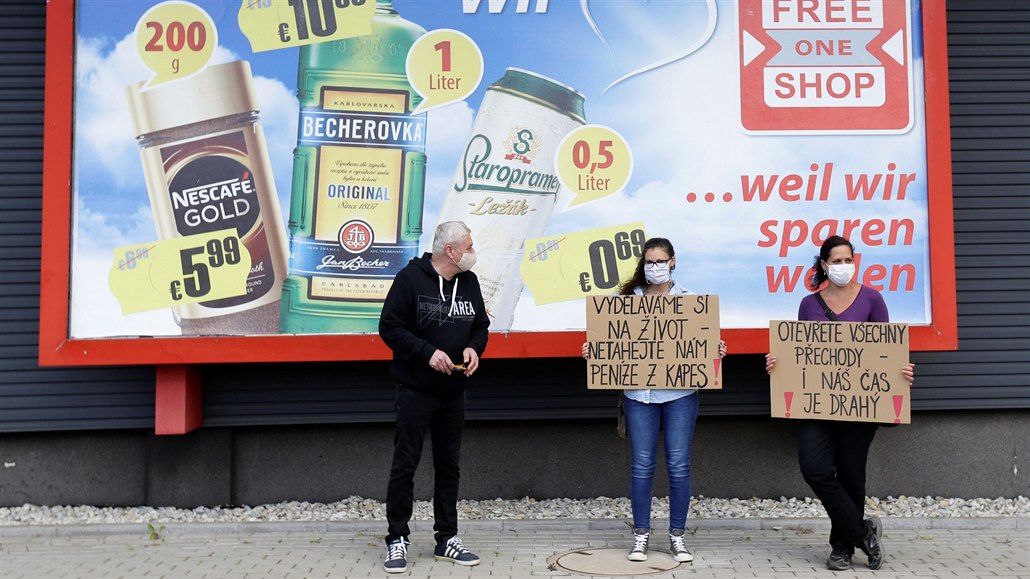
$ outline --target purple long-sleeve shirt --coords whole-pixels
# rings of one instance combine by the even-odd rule
[[[881,294],[875,290],[863,285],[853,303],[842,312],[837,313],[838,321],[853,322],[889,322],[888,310]],[[828,318],[819,303],[814,293],[803,298],[800,304],[798,314],[798,320],[805,321],[828,321]]]

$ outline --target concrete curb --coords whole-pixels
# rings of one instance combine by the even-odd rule
[[[378,539],[385,531],[385,521],[379,520],[362,521],[252,522],[210,523],[152,523],[162,536],[250,535],[284,533],[310,533],[314,534],[362,532]],[[461,520],[460,525],[463,532],[600,531],[629,529],[627,521],[622,519],[582,519],[518,520]],[[147,523],[122,523],[114,524],[29,525],[0,526],[0,538],[97,536],[102,535],[148,535]],[[881,517],[887,530],[949,529],[962,530],[1030,529],[1030,517],[907,518],[897,517]],[[688,519],[687,525],[689,529],[708,530],[828,530],[830,525],[828,518],[784,518],[724,519]],[[433,521],[413,521],[411,527],[413,532],[432,532]],[[667,519],[654,520],[654,528],[660,529],[667,525]]]

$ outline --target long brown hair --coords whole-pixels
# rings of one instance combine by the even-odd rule
[[[620,284],[618,290],[620,295],[632,295],[635,287],[642,287],[647,284],[644,272],[645,256],[648,250],[656,248],[664,250],[668,254],[670,259],[675,258],[675,252],[672,244],[668,239],[656,237],[647,240],[645,243],[633,276]]]

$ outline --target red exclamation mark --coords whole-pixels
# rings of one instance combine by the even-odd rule
[[[719,385],[718,377],[721,363],[721,359],[717,358],[713,360],[715,375],[716,379],[714,381],[714,385],[717,386]]]
[[[791,416],[790,409],[792,402],[793,392],[784,392],[784,397],[786,406],[786,410],[785,417],[790,418]]]
[[[894,421],[895,424],[901,424],[900,416],[902,409],[904,401],[904,395],[894,395],[893,398],[894,409],[896,417]]]

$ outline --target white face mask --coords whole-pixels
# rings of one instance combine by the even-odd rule
[[[457,267],[463,272],[469,271],[475,265],[477,258],[477,254],[473,252],[464,252],[461,257],[456,263]]]
[[[827,275],[831,283],[839,287],[844,287],[850,283],[855,273],[855,265],[853,264],[832,264],[828,265]]]
[[[658,285],[669,282],[671,278],[669,263],[663,264],[655,264],[649,267],[645,265],[644,273],[647,284]]]

